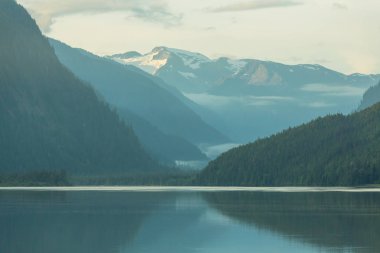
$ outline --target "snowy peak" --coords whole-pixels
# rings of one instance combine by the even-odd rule
[[[289,65],[268,61],[263,61],[252,59],[233,59],[225,57],[221,57],[217,59],[211,59],[202,54],[184,50],[161,46],[155,48],[147,54],[142,55],[136,52],[130,52],[125,54],[115,55],[109,58],[121,63],[133,65],[153,75],[159,76],[169,84],[186,93],[195,93],[223,91],[223,94],[232,94],[233,92],[245,94],[246,90],[253,90],[265,86],[279,86],[284,87],[288,85],[300,87],[303,85],[313,83],[326,83],[330,84],[345,83],[350,85],[363,86],[374,83],[380,77],[376,75],[365,75],[359,74],[345,75],[317,64],[307,64]]]
[[[209,58],[199,53],[195,53],[188,51],[160,46],[161,47],[156,47],[150,52],[143,55],[137,52],[128,52],[124,54],[116,54],[108,57],[120,63],[133,65],[140,68],[149,73],[154,75],[160,69],[168,63],[169,59],[173,58],[180,62],[185,66],[194,69],[199,69],[201,64],[212,61]]]
[[[167,50],[174,54],[181,57],[190,59],[191,58],[198,61],[202,61],[205,62],[210,61],[210,59],[204,55],[199,53],[196,53],[188,51],[177,49],[170,48]]]
[[[322,66],[317,64],[299,64],[301,65],[297,65],[299,66],[309,70],[316,71],[320,71],[322,69],[326,69]]]
[[[162,66],[166,65],[168,59],[170,55],[164,51],[159,49],[160,48],[156,48],[149,53],[143,55],[138,53],[130,52],[123,54],[118,54],[107,57],[117,62],[128,65],[133,65],[149,73],[154,75]]]
[[[164,47],[165,46],[161,46],[153,49],[151,52],[156,53],[166,53],[170,55],[175,55],[182,58],[191,58],[200,61],[209,61],[211,60],[207,57],[199,53],[192,52],[184,50],[172,48]]]

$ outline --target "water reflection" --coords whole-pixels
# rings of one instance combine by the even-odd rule
[[[380,230],[380,193],[326,193],[223,192],[97,192],[0,191],[0,252],[11,253],[142,253],[235,253],[255,252],[264,253],[274,252],[291,253],[343,252],[374,253],[380,252],[380,244],[378,237]]]
[[[369,253],[380,252],[380,193],[349,193],[345,192],[315,193],[285,193],[263,192],[214,192],[202,194],[208,203],[222,214],[232,218],[241,223],[251,225],[259,229],[263,229],[284,236],[289,239],[313,245],[320,250],[331,252],[362,252]]]
[[[117,252],[127,244],[134,239],[145,218],[152,212],[171,198],[170,193],[157,199],[154,193],[132,193],[109,192],[0,192],[0,252],[27,253],[83,253],[90,252],[94,253]]]

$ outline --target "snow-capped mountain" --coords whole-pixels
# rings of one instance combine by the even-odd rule
[[[143,55],[137,52],[128,52],[124,54],[119,54],[108,57],[120,63],[133,65],[153,75],[160,77],[171,85],[186,93],[202,93],[204,92],[227,95],[243,95],[256,93],[257,87],[263,87],[277,85],[284,85],[291,89],[304,85],[313,83],[334,84],[345,84],[363,87],[368,87],[376,83],[380,76],[359,74],[347,75],[331,70],[320,65],[305,64],[295,65],[287,65],[274,62],[251,59],[245,59],[235,60],[224,57],[216,59],[211,59],[204,55],[183,50],[164,47],[156,47],[150,52]]]
[[[153,75],[159,76],[170,84],[172,84],[182,91],[189,92],[203,92],[208,90],[216,84],[221,84],[225,79],[238,73],[248,62],[244,60],[234,60],[223,58],[213,60],[202,54],[183,50],[165,47],[156,47],[150,52],[143,55],[136,52],[128,52],[124,54],[119,54],[110,56],[108,57],[122,64],[133,65]]]
[[[183,50],[176,49],[164,47],[155,47],[152,51],[148,53],[143,55],[135,51],[129,52],[122,54],[116,54],[109,57],[120,63],[126,64],[133,65],[140,68],[149,73],[154,75],[163,67],[169,63],[175,58],[179,58],[184,65],[192,69],[200,68],[200,65],[205,62],[209,62],[211,60],[203,55],[197,53],[193,53]]]
[[[252,59],[235,60],[224,57],[216,59],[211,59],[201,54],[164,47],[158,47],[145,55],[135,52],[130,52],[109,57],[117,62],[134,65],[164,80],[166,84],[179,90],[190,99],[196,103],[219,115],[224,121],[223,125],[206,118],[208,124],[219,128],[234,139],[243,142],[251,141],[258,137],[266,136],[282,130],[308,121],[319,116],[334,113],[349,113],[356,109],[368,87],[376,84],[380,78],[380,75],[368,75],[358,74],[346,75],[320,65],[310,64],[289,65],[268,61],[263,61]]]
[[[177,137],[189,143],[197,146],[203,144],[218,145],[229,141],[230,140],[214,128],[207,124],[190,106],[168,89],[169,85],[160,83],[165,83],[160,79],[147,74],[134,67],[122,65],[112,61],[92,54],[86,51],[79,49],[75,49],[58,41],[50,40],[55,52],[59,59],[68,69],[95,89],[100,96],[108,103],[115,108],[120,115],[129,123],[136,124],[141,127],[139,130],[147,129],[148,122],[150,128],[154,127],[161,133],[167,136]],[[151,143],[158,139],[152,136],[152,129],[143,133],[138,130],[140,139],[145,139],[148,131],[150,144],[156,145],[158,150],[160,142]],[[160,146],[167,147],[168,139],[164,145]],[[159,152],[153,151],[156,153],[163,151],[163,147]]]
[[[119,54],[111,56],[112,59],[120,63],[131,65],[133,65],[140,68],[145,71],[153,75],[163,66],[166,64],[169,56],[168,52],[164,51],[165,50],[160,50],[160,48],[156,48],[151,52],[147,54],[143,55],[142,55],[137,52],[128,52],[124,54]]]

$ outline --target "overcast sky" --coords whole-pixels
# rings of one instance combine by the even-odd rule
[[[345,73],[380,73],[380,0],[207,0],[16,0],[25,6],[36,20],[45,34],[74,46],[102,55],[132,51],[147,52],[156,46],[165,46],[200,52],[212,58],[223,56],[238,58],[251,58],[275,61],[291,64],[306,63],[320,64]]]

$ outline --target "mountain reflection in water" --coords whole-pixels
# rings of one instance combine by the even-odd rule
[[[282,192],[202,191],[175,191],[157,189],[153,191],[27,191],[0,191],[0,252],[23,253],[150,253],[195,253],[266,252],[297,253],[342,252],[375,253],[380,252],[380,242],[378,238],[380,231],[380,193],[370,192]]]

